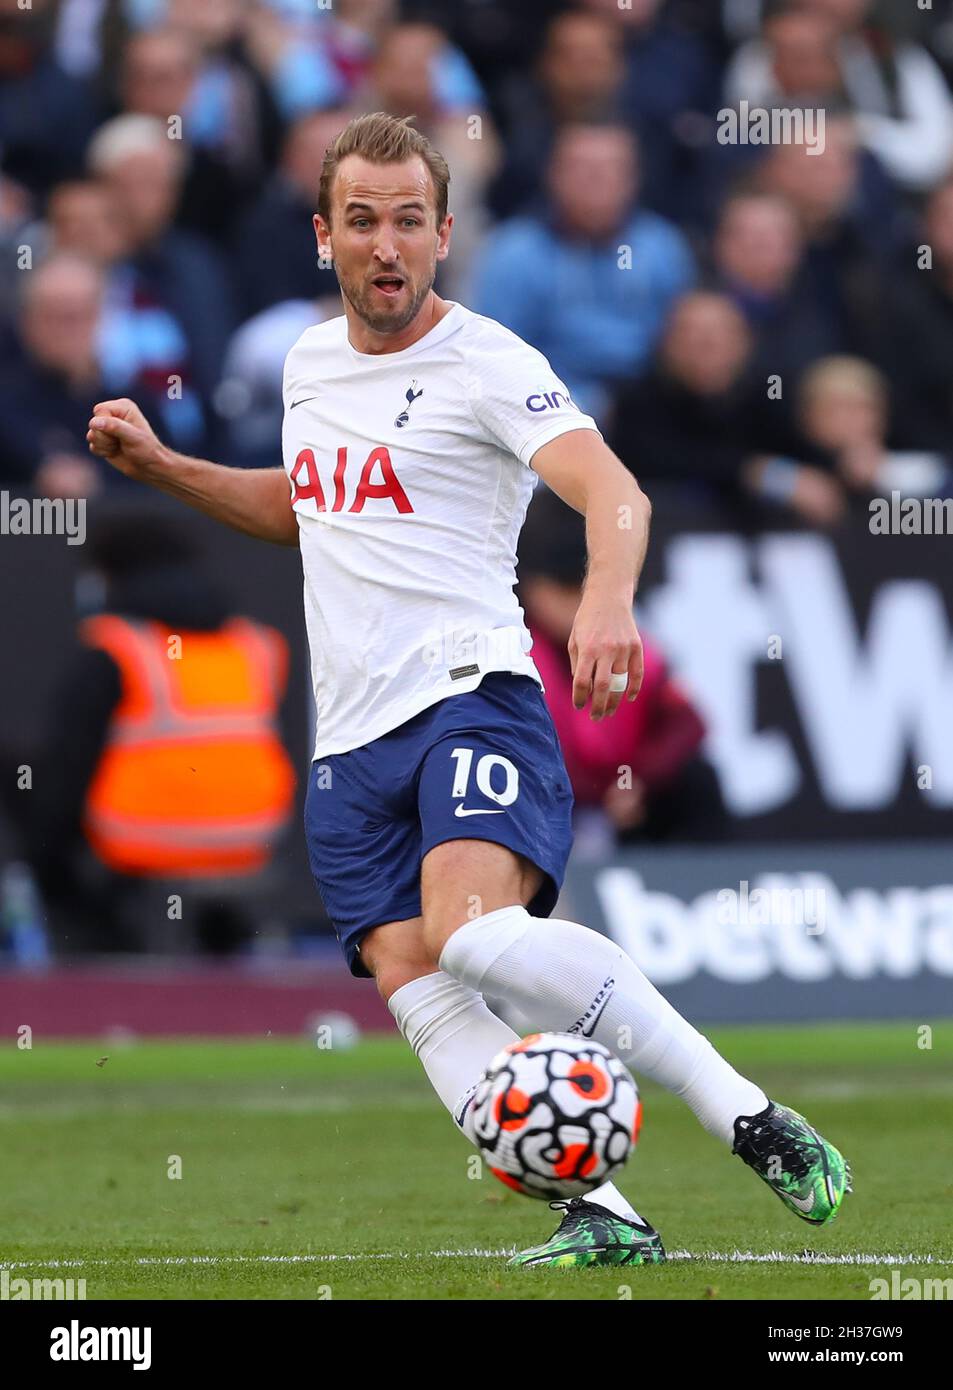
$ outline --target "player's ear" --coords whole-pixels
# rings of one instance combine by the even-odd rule
[[[315,213],[312,217],[319,257],[328,260],[332,259],[331,237],[330,226],[320,214]]]
[[[446,259],[449,253],[451,231],[454,219],[452,214],[447,214],[437,233],[437,243],[436,260],[441,261]]]

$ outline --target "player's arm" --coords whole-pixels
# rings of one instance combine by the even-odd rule
[[[176,453],[161,442],[135,403],[126,398],[96,404],[86,437],[91,451],[105,458],[116,470],[174,496],[226,525],[251,536],[286,545],[298,545],[298,525],[291,503],[288,480],[282,468],[248,469],[233,468]]]
[[[566,432],[538,449],[532,459],[532,467],[555,493],[586,518],[588,565],[583,594],[568,645],[573,674],[573,703],[580,710],[591,697],[590,717],[599,719],[616,711],[624,693],[610,691],[611,673],[628,673],[627,697],[634,700],[641,685],[643,669],[642,645],[632,611],[635,588],[646,554],[651,506],[635,479],[594,430],[582,429]]]

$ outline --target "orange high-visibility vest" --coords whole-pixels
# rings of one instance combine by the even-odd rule
[[[107,651],[121,672],[121,696],[112,718],[104,751],[87,793],[83,822],[86,837],[99,859],[118,872],[151,876],[250,873],[264,866],[270,858],[272,840],[288,821],[293,799],[295,773],[276,731],[276,717],[287,674],[287,647],[280,633],[244,619],[231,619],[216,631],[186,631],[176,634],[164,624],[103,615],[84,620],[79,629],[84,644]]]

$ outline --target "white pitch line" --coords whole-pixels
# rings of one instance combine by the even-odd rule
[[[930,1255],[900,1254],[828,1254],[806,1250],[800,1253],[793,1253],[777,1251],[768,1253],[742,1252],[691,1252],[682,1250],[666,1252],[668,1260],[705,1261],[728,1263],[766,1263],[816,1265],[848,1265],[859,1266],[882,1265],[937,1265],[941,1267],[953,1267],[953,1259],[945,1259]]]
[[[459,1258],[503,1259],[517,1252],[515,1247],[502,1249],[443,1249],[426,1252],[385,1252],[282,1255],[210,1255],[135,1257],[115,1257],[86,1260],[65,1260],[0,1262],[0,1267],[8,1270],[105,1268],[129,1266],[149,1267],[198,1266],[236,1264],[317,1264],[333,1262],[345,1262]],[[828,1254],[806,1250],[800,1253],[776,1251],[765,1253],[735,1251],[731,1252],[678,1250],[666,1252],[669,1261],[766,1264],[874,1266],[907,1266],[936,1265],[942,1267],[953,1267],[953,1260],[930,1255],[902,1254]]]

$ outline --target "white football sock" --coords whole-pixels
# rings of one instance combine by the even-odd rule
[[[508,1044],[518,1040],[518,1035],[488,1009],[481,995],[441,971],[417,978],[400,988],[388,999],[388,1006],[401,1032],[421,1062],[432,1085],[443,1103],[472,1144],[477,1142],[463,1112],[480,1076],[494,1056]]]
[[[495,1055],[520,1036],[490,1011],[481,995],[440,970],[407,983],[390,996],[388,1006],[401,1032],[419,1058],[434,1089],[466,1137],[476,1148],[476,1140],[469,1119],[469,1102],[481,1074]],[[589,1193],[587,1198],[627,1219],[642,1220],[613,1183],[607,1183]]]
[[[610,1182],[590,1191],[584,1195],[584,1200],[600,1206],[619,1216],[643,1225],[647,1224],[619,1190]]]
[[[759,1088],[736,1072],[716,1051],[709,1041],[675,1011],[620,946],[588,928],[565,920],[532,918],[522,906],[510,906],[468,921],[449,937],[440,958],[441,969],[475,990],[506,999],[536,1019],[541,1030],[578,1031],[601,1042],[630,1066],[684,1099],[707,1130],[733,1145],[735,1118],[763,1111],[769,1100]]]

